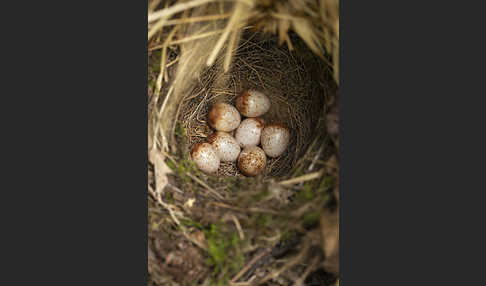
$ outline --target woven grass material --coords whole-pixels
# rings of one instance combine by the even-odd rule
[[[265,177],[281,177],[290,173],[296,162],[304,156],[307,149],[316,135],[325,132],[325,127],[318,119],[325,114],[325,96],[327,91],[324,73],[329,73],[324,63],[316,57],[302,45],[298,47],[302,49],[303,57],[296,53],[290,53],[287,48],[278,46],[278,38],[248,32],[242,44],[235,53],[233,65],[229,73],[219,73],[216,68],[207,70],[201,77],[194,89],[183,98],[181,110],[178,118],[187,131],[187,138],[190,146],[198,142],[202,142],[214,131],[207,127],[207,116],[209,108],[216,102],[223,101],[234,105],[236,99],[244,90],[255,89],[263,91],[270,99],[272,104],[270,110],[262,117],[266,123],[285,123],[291,131],[291,138],[288,149],[283,155],[276,158],[268,158]],[[217,175],[230,176],[241,176],[234,162],[223,162]]]

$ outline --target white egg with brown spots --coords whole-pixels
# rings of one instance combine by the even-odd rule
[[[216,152],[211,144],[205,142],[203,143],[198,143],[194,145],[191,151],[191,156],[197,167],[202,171],[209,174],[213,174],[217,172],[220,164],[220,160]]]
[[[210,126],[218,131],[230,132],[236,129],[240,124],[241,120],[241,116],[237,109],[233,106],[226,103],[221,102],[213,105],[210,110],[208,116],[208,122]]]
[[[260,147],[256,146],[250,146],[252,147],[247,147],[242,150],[238,158],[238,164],[237,162],[238,167],[242,174],[246,176],[255,176],[262,173],[265,169],[266,163],[266,156],[264,151]]]
[[[238,143],[242,147],[256,146],[260,144],[261,133],[264,127],[264,121],[260,118],[248,118],[243,120],[240,125],[236,130],[235,134],[235,138]]]
[[[221,131],[217,131],[208,137],[208,143],[210,143],[216,152],[216,153],[222,162],[232,162],[236,161],[241,150],[240,146],[234,137],[232,137],[229,133]]]
[[[277,157],[283,154],[287,148],[290,140],[290,131],[285,125],[281,124],[272,124],[265,126],[262,132],[261,137],[261,145],[267,156],[272,157]]]
[[[244,92],[237,98],[236,103],[236,107],[241,114],[247,117],[258,117],[263,115],[269,110],[271,105],[270,100],[265,94],[259,91],[255,90],[249,90]]]

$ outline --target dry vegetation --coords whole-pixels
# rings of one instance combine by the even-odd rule
[[[249,0],[229,1],[213,0],[169,1],[149,0],[149,79],[149,142],[148,223],[149,285],[338,285],[338,211],[339,207],[338,184],[339,161],[336,123],[338,96],[338,4],[332,0]],[[289,152],[279,158],[270,160],[264,175],[254,178],[241,176],[233,163],[224,163],[217,176],[209,176],[198,171],[188,156],[188,149],[196,142],[202,141],[212,132],[206,125],[206,114],[211,103],[220,100],[232,102],[243,88],[260,88],[269,93],[273,106],[266,116],[266,121],[286,121],[293,131]]]

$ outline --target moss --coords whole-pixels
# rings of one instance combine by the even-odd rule
[[[158,231],[160,228],[160,223],[158,223],[154,221],[152,221],[151,224],[151,229],[154,231]]]
[[[185,127],[182,125],[180,121],[177,121],[176,124],[175,130],[175,134],[177,138],[184,141],[185,143],[186,139],[187,131]]]
[[[296,177],[300,176],[304,174],[302,168],[303,170],[302,166],[298,166],[293,173],[292,177]]]
[[[315,194],[313,190],[312,191],[312,186],[310,181],[306,181],[303,187],[303,189],[299,190],[296,195],[296,199],[299,201],[309,201],[315,198]]]
[[[173,193],[168,192],[164,192],[164,199],[167,203],[172,204],[176,203],[175,202],[175,200],[172,194]]]
[[[208,246],[208,252],[209,256],[206,262],[208,265],[213,267],[213,285],[227,285],[229,278],[245,264],[245,258],[242,253],[241,248],[243,242],[239,238],[239,237],[234,231],[226,229],[224,224],[221,222],[216,224],[211,224],[203,231],[205,235]]]
[[[160,68],[161,54],[161,50],[155,50],[157,51],[153,51],[150,56],[149,67],[149,71],[151,71],[154,73],[160,73]]]
[[[328,177],[323,177],[323,178],[320,183],[318,189],[322,191],[328,190],[330,188],[334,185],[334,178],[330,176],[326,176]]]
[[[262,200],[267,197],[270,193],[268,189],[263,189],[263,190],[254,195],[253,194],[250,198],[251,201],[258,202]]]
[[[224,183],[227,188],[225,189],[230,192],[234,192],[238,191],[238,188],[236,186],[236,181],[234,177],[226,177]]]
[[[204,226],[200,223],[188,218],[185,218],[180,221],[184,226],[191,227],[195,227],[200,229],[204,229]]]
[[[187,131],[186,129],[180,121],[176,121],[174,131],[175,140],[177,143],[178,157],[186,159],[190,159],[190,153],[188,152]]]
[[[177,167],[174,163],[174,162],[171,161],[167,159],[168,160],[165,160],[166,165],[173,171],[176,171]]]
[[[303,227],[308,228],[315,226],[318,222],[320,217],[320,213],[316,211],[312,211],[305,213],[301,218]]]
[[[257,215],[256,216],[256,225],[260,227],[267,227],[271,225],[272,221],[272,216],[269,214],[259,214]]]
[[[197,184],[188,174],[191,174],[199,177],[201,173],[193,161],[189,159],[181,159],[180,161],[174,162],[170,160],[166,160],[167,165],[175,174],[180,180],[182,185],[182,189],[186,191],[194,191],[198,189],[194,186]]]
[[[281,238],[281,242],[284,243],[285,243],[294,239],[297,237],[297,232],[295,230],[291,229],[285,229],[282,231]]]
[[[148,85],[149,88],[153,90],[157,89],[156,88],[156,79],[155,77],[151,79],[150,78]]]

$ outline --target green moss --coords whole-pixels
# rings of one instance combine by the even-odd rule
[[[161,50],[157,50],[153,52],[152,53],[149,59],[149,71],[153,72],[154,73],[160,73]]]
[[[158,223],[154,221],[152,221],[151,226],[152,230],[154,231],[158,231],[160,227],[160,223]]]
[[[209,263],[215,266],[215,272],[217,272],[221,269],[226,258],[226,248],[230,245],[230,241],[224,235],[220,230],[219,226],[215,224],[211,224],[209,228],[205,233],[208,244],[208,252],[210,256]]]
[[[177,121],[176,124],[175,131],[175,135],[181,138],[182,139],[186,137],[187,132],[186,128],[182,125],[180,121]]]
[[[297,232],[295,230],[291,229],[285,229],[282,231],[281,238],[281,242],[284,243],[285,243],[293,239],[297,236]]]
[[[226,229],[224,224],[222,223],[212,224],[204,230],[204,232],[208,246],[208,252],[209,258],[205,261],[208,265],[213,267],[213,285],[227,285],[229,278],[237,272],[245,264],[245,258],[241,250],[242,242],[234,231],[235,230]]]
[[[175,198],[174,200],[172,193],[168,192],[164,192],[164,199],[167,203],[172,204],[176,203],[175,202]]]
[[[173,171],[175,171],[177,167],[171,160],[167,159],[166,158],[165,163],[167,166],[168,167]]]
[[[272,221],[272,216],[269,214],[258,214],[256,218],[256,225],[260,227],[267,227],[271,225]]]
[[[302,175],[303,175],[302,166],[300,166],[296,168],[294,172],[292,177],[296,177]]]
[[[334,184],[334,178],[330,176],[326,176],[328,177],[323,177],[323,178],[320,183],[318,189],[323,191],[327,190],[333,186]]]
[[[155,90],[156,86],[156,77],[153,77],[153,78],[149,80],[148,85],[150,89]]]
[[[224,184],[226,185],[226,189],[229,191],[233,192],[238,191],[237,182],[237,178],[235,177],[225,177],[222,179]]]
[[[256,194],[251,196],[251,201],[259,202],[260,201],[267,197],[269,194],[269,190],[267,189],[263,189],[263,190]]]
[[[180,221],[184,226],[191,227],[196,227],[200,229],[204,229],[204,226],[200,223],[188,218],[185,218]]]
[[[192,160],[188,159],[182,159],[176,162],[174,162],[169,160],[165,160],[167,165],[175,174],[181,181],[182,187],[185,191],[198,190],[195,188],[196,182],[187,174],[191,174],[196,176],[200,176],[200,172],[195,164]]]
[[[318,223],[320,217],[320,213],[316,211],[311,211],[306,213],[301,217],[303,228],[304,226],[306,228],[311,227]]]
[[[312,189],[311,183],[312,182],[308,181],[304,183],[303,189],[299,190],[296,195],[297,200],[302,201],[308,201],[314,199],[315,195],[314,191]]]

